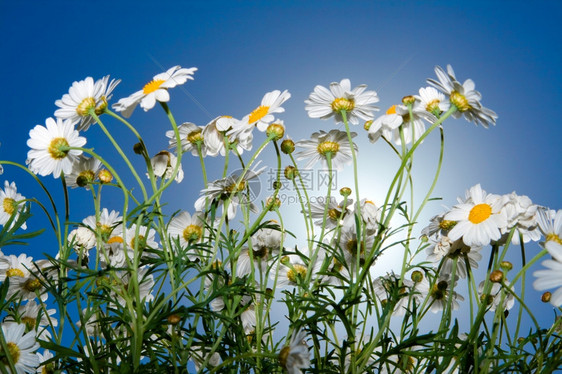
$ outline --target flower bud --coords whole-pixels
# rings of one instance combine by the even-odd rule
[[[112,173],[107,170],[107,169],[103,169],[98,173],[98,177],[101,183],[111,183],[113,179]]]
[[[411,276],[411,280],[416,283],[420,283],[423,279],[423,274],[421,271],[415,270],[417,271],[412,272]]]
[[[547,303],[550,302],[551,298],[551,292],[548,292],[548,291],[542,294],[544,295],[541,296],[541,300],[543,303]]]
[[[172,314],[167,317],[167,319],[168,323],[172,325],[176,325],[177,324],[181,321],[181,317],[179,315],[175,314]]]
[[[508,261],[502,261],[500,264],[500,266],[503,270],[508,271],[512,269],[513,267],[512,263]]]
[[[273,188],[277,190],[281,189],[282,187],[282,183],[278,181],[274,181],[272,185]]]
[[[268,197],[266,201],[266,207],[271,211],[275,210],[275,208],[279,208],[281,204],[281,200],[279,198],[275,197],[276,198],[270,197]]]
[[[276,141],[281,139],[284,135],[284,133],[285,129],[283,125],[278,123],[271,123],[266,130],[266,135],[272,140]]]
[[[145,149],[144,145],[143,144],[139,142],[140,143],[136,143],[133,147],[133,150],[135,154],[142,155]]]
[[[283,153],[287,154],[291,154],[295,149],[295,144],[293,140],[291,139],[285,139],[281,144],[281,149]]]
[[[414,104],[415,100],[415,97],[411,95],[407,95],[409,96],[404,96],[402,99],[403,104],[407,105],[411,105]]]
[[[423,243],[427,243],[429,241],[429,237],[428,239],[427,235],[422,235],[420,238],[420,239],[422,242]]]
[[[367,131],[369,130],[373,122],[373,120],[368,120],[370,121],[366,121],[364,125],[364,129]]]
[[[490,275],[489,279],[494,283],[501,283],[504,278],[504,273],[500,270],[494,270]]]
[[[344,187],[340,189],[340,195],[344,196],[345,197],[349,196],[352,192],[352,190],[348,187]]]
[[[293,180],[298,174],[298,172],[296,168],[292,166],[287,166],[284,171],[284,175],[286,179]]]

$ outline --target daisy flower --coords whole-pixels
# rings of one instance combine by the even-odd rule
[[[430,310],[434,313],[445,310],[449,299],[450,292],[453,292],[452,297],[452,310],[458,310],[460,307],[459,301],[465,300],[462,296],[453,291],[456,284],[456,281],[441,279],[443,278],[436,279],[434,284],[430,285],[429,281],[424,277],[421,281],[415,284],[415,291],[419,292],[421,298],[429,297],[431,302]]]
[[[78,124],[78,131],[86,130],[96,121],[90,114],[90,110],[94,109],[97,116],[101,115],[107,107],[107,101],[112,97],[111,93],[121,81],[114,79],[109,83],[109,75],[95,82],[92,77],[88,77],[82,81],[74,82],[70,88],[68,93],[63,95],[62,99],[56,100],[55,105],[59,107],[55,112],[55,117],[65,120],[69,120],[73,124]]]
[[[74,188],[79,187],[83,187],[87,190],[89,190],[91,184],[95,182],[102,167],[101,161],[92,157],[85,157],[81,155],[73,163],[71,173],[65,175],[65,179],[67,186]]]
[[[482,106],[480,102],[481,98],[480,92],[476,91],[474,82],[469,78],[462,84],[457,80],[451,65],[447,65],[447,73],[439,66],[435,66],[435,72],[439,80],[428,79],[427,82],[431,85],[444,93],[449,95],[449,102],[456,107],[457,111],[453,115],[454,118],[460,118],[463,114],[467,121],[472,122],[476,124],[480,124],[486,128],[491,124],[495,125],[497,117],[495,112]]]
[[[83,147],[86,143],[86,138],[79,136],[79,132],[74,129],[74,125],[68,120],[63,121],[58,117],[56,121],[52,118],[46,118],[46,127],[37,124],[29,133],[30,137],[26,143],[31,149],[28,153],[28,158],[27,163],[31,171],[42,176],[52,174],[57,179],[61,173],[68,174],[72,172],[73,163],[77,160],[82,151],[74,149],[67,149],[70,147]]]
[[[438,240],[430,237],[430,244],[426,249],[427,259],[433,262],[435,267],[439,269],[440,274],[448,275],[452,274],[454,260],[457,259],[456,271],[456,275],[461,278],[466,278],[469,274],[467,262],[471,269],[478,269],[478,263],[482,257],[480,253],[481,247],[472,247],[468,246],[460,239],[453,241],[448,236],[443,236]]]
[[[170,179],[173,175],[175,169],[178,162],[177,157],[173,154],[165,150],[158,152],[151,160],[151,163],[154,175],[163,179]],[[184,174],[182,167],[180,163],[175,179],[176,182],[179,183],[183,180]],[[147,178],[149,175],[147,172]]]
[[[18,209],[18,203],[26,198],[17,192],[17,188],[15,182],[10,183],[6,180],[4,184],[4,190],[0,189],[0,224],[4,226],[13,215],[14,217],[10,225],[11,228],[18,219],[21,209]],[[26,223],[23,223],[21,228],[25,230],[26,228]]]
[[[270,278],[274,279],[277,273],[277,277],[278,285],[282,287],[285,286],[296,286],[304,281],[310,268],[312,275],[311,279],[314,279],[319,271],[323,260],[317,257],[315,262],[311,264],[306,264],[304,260],[299,256],[295,254],[284,256],[274,265],[276,266],[270,274]]]
[[[520,196],[513,192],[512,193],[504,196],[506,202],[503,209],[507,219],[507,226],[501,230],[503,235],[499,242],[503,242],[506,240],[512,228],[516,226],[516,230],[512,238],[512,243],[516,245],[520,245],[520,235],[523,239],[523,243],[527,243],[530,241],[539,241],[541,234],[537,222],[537,214],[538,206],[532,203],[529,197],[525,196]]]
[[[207,149],[207,154],[214,157],[218,155],[225,156],[227,151],[225,141],[225,136],[226,136],[230,147],[235,147],[238,154],[242,154],[244,150],[251,150],[252,148],[253,135],[251,131],[232,134],[231,130],[240,126],[239,123],[241,121],[230,116],[219,116],[214,119],[204,127],[202,134],[205,145]]]
[[[274,113],[281,113],[286,110],[280,106],[292,96],[286,89],[282,92],[278,90],[274,90],[265,94],[260,105],[249,114],[243,117],[241,121],[236,124],[236,126],[230,131],[235,134],[241,132],[251,131],[255,125],[259,131],[264,132],[268,126],[274,119]]]
[[[233,219],[236,214],[238,205],[248,205],[250,210],[255,211],[257,210],[256,206],[251,201],[258,196],[251,186],[253,184],[259,187],[259,181],[258,177],[266,168],[259,168],[259,161],[253,168],[245,173],[242,180],[238,181],[241,177],[236,173],[230,175],[225,178],[218,180],[209,183],[207,188],[201,190],[200,196],[193,205],[197,211],[203,211],[207,202],[215,201],[219,205],[224,204],[224,201],[229,200],[227,211],[227,219]]]
[[[510,310],[514,306],[515,302],[515,298],[513,294],[514,288],[513,286],[509,286],[509,282],[506,286],[510,288],[512,292],[506,291],[503,290],[504,286],[499,283],[493,283],[489,294],[485,295],[483,294],[484,288],[486,281],[481,281],[478,287],[478,293],[480,296],[480,300],[487,303],[490,311],[495,311],[499,307],[503,297],[502,310],[505,311]]]
[[[369,252],[373,246],[375,237],[374,235],[365,235],[364,239],[357,236],[356,218],[356,214],[350,214],[344,219],[338,239],[337,244],[342,251],[345,258],[350,269],[354,269],[357,264],[357,256],[359,256],[360,264],[363,264],[366,257],[368,257]]]
[[[96,216],[94,215],[86,217],[82,222],[87,227],[94,232],[99,232],[102,237],[102,240],[106,241],[112,236],[120,235],[122,231],[123,218],[118,211],[111,210],[113,211],[109,212],[107,208],[103,208],[100,213],[99,220],[96,221]]]
[[[181,248],[185,248],[191,244],[201,242],[203,238],[203,232],[205,227],[204,222],[204,216],[202,212],[197,212],[192,215],[184,211],[173,217],[168,226],[168,235],[173,239],[178,239]],[[190,252],[186,256],[192,261],[196,260],[199,257],[194,253]]]
[[[393,105],[387,110],[386,114],[376,119],[370,126],[368,131],[370,141],[375,142],[381,135],[389,140],[391,139],[396,144],[400,146],[402,142],[400,131],[401,128],[405,143],[408,144],[416,141],[425,131],[425,127],[423,119],[427,119],[431,122],[433,119],[425,110],[421,111],[412,110],[412,117],[410,116],[409,109],[404,105]]]
[[[414,105],[414,111],[420,112],[425,111],[432,114],[436,117],[439,117],[442,113],[447,111],[450,107],[450,103],[443,93],[439,92],[438,90],[433,87],[428,87],[424,88],[419,88],[419,95],[413,96],[417,99]]]
[[[452,229],[456,225],[456,221],[449,221],[444,219],[447,212],[431,217],[429,225],[422,229],[422,235],[429,237],[434,237],[438,240],[440,236],[446,236],[450,229]]]
[[[183,152],[191,152],[195,156],[199,155],[198,147],[200,147],[202,157],[205,157],[207,153],[207,148],[204,141],[204,137],[202,133],[204,127],[196,125],[190,122],[184,122],[177,128],[180,136],[181,145]],[[177,149],[177,140],[173,130],[168,130],[165,136],[169,138],[169,149]]]
[[[369,140],[373,143],[377,141],[381,136],[389,140],[391,139],[394,131],[403,123],[403,119],[401,115],[397,114],[396,109],[396,105],[392,105],[385,113],[385,114],[378,117],[373,121],[368,124],[368,134]]]
[[[9,351],[2,353],[10,355],[12,361],[18,374],[20,374],[36,372],[36,369],[39,364],[39,357],[34,353],[40,346],[36,340],[36,336],[34,331],[25,332],[26,324],[10,323],[3,323],[1,326],[3,336]]]
[[[559,288],[551,294],[550,303],[556,307],[562,306],[562,245],[554,241],[547,241],[544,246],[553,258],[543,261],[541,265],[547,269],[537,270],[532,275],[537,278],[534,282],[533,285],[535,289],[540,291],[557,287]]]
[[[279,228],[275,229],[265,227],[258,230],[251,236],[253,264],[250,255],[250,248],[244,248],[239,255],[236,270],[237,277],[242,277],[247,274],[251,273],[252,266],[254,265],[260,268],[262,272],[266,272],[269,266],[269,260],[277,255],[282,248],[282,241],[284,236]]]
[[[308,368],[310,365],[310,355],[308,347],[306,343],[306,332],[303,330],[294,331],[288,346],[283,347],[279,354],[279,361],[282,367],[286,369],[289,374],[300,374],[302,373],[301,369]]]
[[[168,102],[170,98],[168,89],[184,84],[189,79],[193,80],[192,76],[198,69],[193,67],[188,69],[175,66],[162,73],[158,74],[140,90],[125,98],[120,99],[117,103],[112,106],[115,111],[121,112],[126,119],[130,116],[138,104],[146,111],[153,108],[156,102]]]
[[[0,266],[0,281],[4,282],[6,278],[15,277],[22,278],[26,278],[30,275],[30,271],[35,269],[33,262],[33,258],[26,255],[22,253],[18,256],[12,255],[0,257],[0,263],[2,263]]]
[[[54,373],[55,365],[53,362],[47,364],[43,364],[45,363],[54,357],[54,356],[50,351],[46,350],[42,354],[38,352],[36,354],[38,358],[40,366],[37,369],[37,373],[42,374],[50,373]]]
[[[310,140],[304,140],[298,141],[295,145],[301,148],[296,154],[298,160],[308,159],[305,169],[311,168],[317,161],[322,160],[324,167],[328,168],[326,159],[330,155],[333,170],[342,170],[344,165],[350,163],[352,159],[351,147],[348,140],[346,132],[334,129],[327,133],[321,130],[312,134]],[[351,137],[358,135],[352,131]],[[353,143],[356,153],[357,151],[357,145]]]
[[[390,297],[398,297],[393,310],[393,315],[399,316],[403,316],[408,308],[409,300],[409,290],[413,287],[414,283],[408,279],[403,279],[403,286],[398,290],[399,280],[399,276],[398,276],[392,272],[384,276],[378,276],[373,282],[373,289],[376,297],[381,301],[382,305],[386,305]]]
[[[446,214],[444,219],[458,222],[448,233],[449,238],[454,241],[462,237],[463,242],[469,247],[486,245],[501,238],[501,229],[507,226],[505,214],[502,209],[504,205],[502,196],[489,194],[482,190],[480,184],[471,187],[467,194],[468,199],[463,203],[454,206],[451,211]]]
[[[316,199],[310,202],[310,216],[314,221],[315,225],[321,227],[325,224],[326,229],[332,229],[336,227],[339,220],[344,218],[351,210],[349,208],[353,202],[353,199],[347,199],[345,208],[343,205],[343,200],[338,203],[335,197],[331,196],[328,205],[327,218],[326,222],[323,221],[325,206],[325,199]],[[304,212],[305,213],[308,217],[308,212]]]
[[[355,125],[359,124],[359,119],[366,121],[373,120],[373,111],[377,111],[380,109],[372,104],[379,101],[376,91],[366,91],[367,85],[360,85],[351,90],[350,79],[342,79],[340,83],[332,82],[329,90],[323,86],[317,85],[306,101],[305,99],[305,108],[311,118],[327,119],[333,116],[337,124],[343,121],[342,111],[346,111],[347,120],[351,123]]]
[[[562,209],[556,211],[541,207],[538,211],[537,220],[539,229],[544,236],[546,242],[553,241],[557,243],[562,245]]]
[[[17,315],[19,316],[19,320],[26,325],[28,331],[31,330],[35,330],[38,338],[45,340],[50,338],[51,335],[47,328],[52,325],[54,327],[58,326],[58,320],[54,316],[56,309],[45,309],[42,305],[37,303],[35,300],[31,300],[24,305],[20,304],[17,309]],[[13,317],[9,315],[5,318],[4,322],[15,322]]]
[[[144,302],[149,302],[154,299],[154,295],[151,294],[155,283],[152,274],[148,274],[148,267],[140,267],[137,274],[139,299]],[[122,293],[129,292],[132,288],[130,285],[132,274],[127,271],[118,271],[116,275],[120,280],[121,284],[119,286],[119,292],[114,292],[116,304],[121,305],[125,305],[125,300]]]

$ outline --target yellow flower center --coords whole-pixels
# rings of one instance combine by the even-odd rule
[[[29,292],[34,292],[41,289],[42,287],[41,283],[40,282],[37,278],[33,278],[35,279],[31,279],[27,280],[23,286],[24,289]]]
[[[452,91],[450,95],[450,100],[457,108],[460,112],[464,112],[471,109],[472,108],[468,102],[468,101],[465,96],[456,91]]]
[[[104,224],[100,224],[98,221],[97,225],[101,235],[105,238],[109,237],[109,236],[113,230],[112,227],[109,226]]]
[[[202,135],[202,130],[200,129],[198,129],[191,132],[187,135],[187,140],[192,144],[194,144],[201,143],[204,139]]]
[[[440,229],[445,230],[451,230],[457,223],[456,221],[446,220],[442,220],[439,224]]]
[[[30,330],[34,329],[36,324],[36,319],[28,316],[21,318],[21,321],[26,324],[27,328]]]
[[[95,108],[96,103],[95,102],[94,98],[90,97],[83,99],[80,104],[76,107],[76,112],[78,115],[83,117],[89,114],[89,110]]]
[[[300,276],[303,280],[306,275],[307,271],[306,267],[300,264],[294,264],[292,269],[287,270],[287,277],[292,283],[296,283],[297,281],[297,276]]]
[[[426,104],[426,111],[430,112],[431,113],[440,112],[439,103],[440,105],[440,101],[439,99],[435,99],[430,101]]]
[[[3,203],[3,209],[7,214],[11,215],[14,213],[16,205],[16,203],[14,199],[10,198],[6,197],[8,198],[4,198]]]
[[[486,220],[491,216],[492,212],[492,208],[487,204],[480,204],[476,205],[471,209],[469,213],[468,220],[474,224],[478,224]]]
[[[344,109],[347,113],[348,112],[353,110],[355,106],[354,101],[353,99],[341,98],[336,98],[331,104],[331,106],[334,112],[340,112]]]
[[[328,211],[328,215],[331,220],[336,221],[340,218],[342,212],[337,209],[333,208]]]
[[[431,295],[434,299],[438,300],[443,299],[446,295],[446,291],[448,287],[448,283],[445,281],[441,281],[436,284],[434,284],[431,291]]]
[[[200,239],[202,235],[202,229],[200,226],[191,224],[186,227],[183,231],[183,237],[185,241],[189,242],[196,241]]]
[[[396,114],[396,105],[392,105],[386,112],[385,114],[387,115]]]
[[[6,271],[6,276],[9,277],[15,277],[13,276],[23,277],[25,276],[24,272],[20,269],[15,268],[11,268]]]
[[[334,154],[338,152],[339,150],[339,145],[337,142],[329,141],[325,141],[318,144],[317,149],[319,154],[326,156],[327,153]]]
[[[364,249],[362,243],[357,243],[359,242],[355,239],[351,239],[347,241],[346,246],[346,250],[350,253],[355,256],[358,252],[360,256],[364,253]]]
[[[18,363],[20,356],[20,350],[17,344],[13,342],[7,342],[6,345],[8,349],[7,355],[8,354],[9,354],[13,363],[15,364]],[[5,365],[8,365],[8,361],[6,357],[1,360]],[[1,347],[0,349],[0,353],[2,351]]]
[[[65,138],[59,137],[61,138],[54,138],[51,142],[48,148],[49,153],[53,159],[62,159],[66,157],[69,151],[69,149],[60,149],[69,147],[69,144]]]
[[[288,346],[284,346],[286,347],[282,348],[279,354],[278,358],[280,365],[284,368],[286,368],[287,359],[289,355],[290,351],[290,347]]]
[[[155,91],[160,88],[160,86],[166,81],[161,79],[159,80],[154,80],[146,84],[143,88],[143,93],[146,95],[151,93]]]
[[[144,236],[139,234],[138,237],[133,238],[130,242],[130,246],[133,250],[136,246],[137,249],[141,249],[145,248],[146,244],[146,241]]]
[[[115,237],[111,237],[107,242],[107,244],[118,243],[123,244],[123,238],[122,238],[118,236],[113,236]]]
[[[101,101],[102,101],[100,105],[98,105],[95,109],[95,114],[99,116],[99,115],[103,114],[108,105],[107,100],[105,96],[102,96]]]
[[[251,113],[249,117],[248,123],[251,124],[255,123],[268,114],[270,106],[259,106],[253,111]]]
[[[239,192],[244,191],[246,187],[246,182],[244,181],[239,182],[241,183],[234,183],[226,187],[226,191],[229,193],[235,193]]]
[[[262,247],[255,249],[252,251],[255,258],[267,258],[269,253],[268,248],[266,247]]]
[[[557,234],[551,233],[550,233],[546,235],[546,241],[553,241],[557,243],[562,245],[562,238],[560,238]]]
[[[95,177],[95,173],[91,170],[87,170],[79,173],[78,177],[76,179],[76,184],[80,187],[84,187],[94,182]]]

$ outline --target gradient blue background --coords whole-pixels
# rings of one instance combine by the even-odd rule
[[[426,85],[425,78],[434,77],[433,66],[452,64],[460,81],[471,77],[483,96],[482,104],[498,112],[497,126],[486,130],[460,119],[445,122],[446,149],[442,175],[434,194],[443,198],[442,204],[450,206],[477,182],[488,192],[502,194],[514,191],[529,196],[535,203],[557,209],[562,208],[560,189],[562,182],[560,144],[562,133],[559,117],[562,80],[559,32],[562,2],[542,1],[532,5],[527,1],[445,1],[355,2],[332,1],[163,2],[1,1],[0,16],[2,88],[0,92],[0,158],[25,163],[29,130],[55,113],[54,102],[67,92],[72,82],[92,75],[96,80],[107,74],[123,80],[114,93],[113,102],[138,90],[155,75],[175,65],[199,67],[194,80],[172,91],[169,104],[178,122],[190,121],[202,126],[216,116],[227,114],[240,118],[257,106],[266,91],[288,89],[293,96],[284,106],[287,112],[280,116],[285,122],[288,134],[295,140],[308,137],[313,131],[334,129],[334,122],[308,119],[303,103],[315,85],[350,78],[352,85],[365,84],[379,93],[381,112]],[[383,143],[369,144],[363,129],[358,125],[362,195],[380,203],[394,165],[387,147]],[[130,120],[146,139],[151,155],[167,147],[166,131],[171,127],[159,107],[145,113],[138,107]],[[191,211],[202,184],[198,160],[187,154],[182,164],[187,178],[169,191],[168,199],[174,202],[173,208]],[[434,170],[439,137],[435,134],[426,141],[415,160],[416,183],[423,187]],[[30,178],[14,168],[6,167],[0,180],[15,180],[23,196],[45,198]],[[73,208],[70,218],[79,221],[93,212],[88,191],[73,190],[70,197]],[[82,135],[87,137],[88,145],[118,164],[119,160],[96,125]],[[37,258],[46,251],[53,256],[56,246],[50,231],[30,248],[2,248],[5,254],[27,251]],[[106,124],[125,150],[130,150],[136,139],[122,125],[105,116]],[[538,305],[537,310],[545,326],[549,326],[553,312],[549,305]],[[121,211],[120,193],[109,194],[103,206]],[[60,181],[49,177],[43,179],[62,204]],[[219,178],[221,159],[210,160],[209,179]],[[429,205],[423,221],[443,210],[439,202]],[[28,230],[44,225],[44,216],[37,210]],[[349,171],[338,175],[338,187],[351,183]],[[540,248],[535,244],[528,246],[528,259]],[[255,147],[263,140],[262,133],[255,137]],[[398,253],[389,263],[396,263],[402,256]],[[264,161],[273,161],[269,150]],[[517,266],[517,249],[512,259]],[[389,269],[381,266],[381,274]]]

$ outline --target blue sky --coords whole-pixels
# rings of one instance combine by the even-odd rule
[[[562,128],[558,122],[562,82],[559,30],[562,2],[545,1],[532,5],[527,1],[446,1],[351,1],[276,1],[165,1],[159,2],[127,1],[78,1],[0,1],[0,33],[3,37],[0,64],[4,89],[0,91],[0,158],[25,163],[29,130],[54,114],[54,102],[67,92],[72,82],[91,76],[98,79],[107,74],[123,80],[114,93],[113,102],[140,89],[154,75],[175,65],[199,67],[194,80],[172,91],[170,106],[178,122],[190,121],[202,126],[217,115],[228,114],[240,118],[257,106],[266,91],[288,89],[292,95],[282,116],[290,136],[295,139],[307,138],[313,131],[334,129],[334,122],[308,119],[303,103],[315,86],[350,78],[352,85],[364,84],[378,92],[382,111],[425,85],[425,78],[434,77],[433,66],[451,64],[460,80],[472,78],[483,95],[482,104],[498,112],[497,126],[486,130],[462,119],[445,123],[446,149],[442,175],[434,195],[443,197],[443,204],[451,206],[469,188],[479,182],[487,192],[502,194],[514,191],[529,196],[535,203],[557,209],[562,208],[560,189],[562,183],[560,143]],[[357,127],[362,182],[379,200],[388,174],[388,150],[381,144],[369,144],[362,128]],[[131,119],[154,153],[167,147],[168,122],[158,108],[146,113],[138,107]],[[176,208],[190,211],[202,185],[198,160],[187,155],[183,166],[188,178],[169,192]],[[432,171],[436,155],[437,136],[429,137],[415,162],[422,183],[426,162]],[[22,195],[42,197],[30,179],[15,169],[6,167],[1,179],[15,180]],[[117,160],[98,128],[86,131],[87,145]],[[125,149],[130,149],[136,140],[119,124],[106,118],[106,124]],[[70,217],[78,221],[93,212],[87,204],[81,204]],[[59,181],[47,176],[45,183],[61,198]],[[72,191],[70,203],[89,198],[87,191]],[[428,208],[427,217],[442,211],[439,202]],[[44,247],[30,249],[36,256],[51,249]],[[118,194],[111,209],[121,209]],[[42,224],[38,213],[33,222]]]

